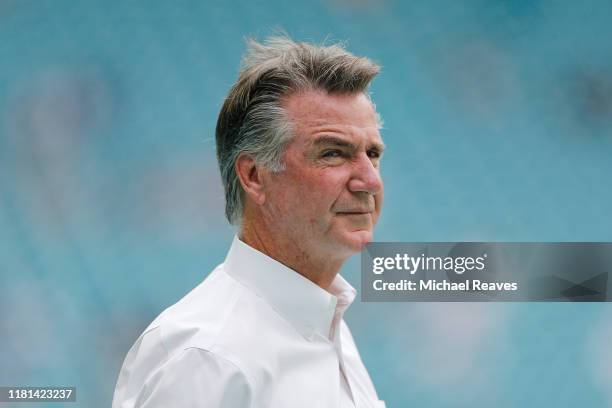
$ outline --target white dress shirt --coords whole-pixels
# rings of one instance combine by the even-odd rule
[[[195,407],[303,408],[336,407],[379,408],[386,406],[379,399],[342,315],[355,298],[356,291],[338,274],[327,292],[296,272],[244,243],[236,237],[224,263],[219,266],[199,285],[177,303],[158,316],[138,339],[127,355],[117,381],[112,408]]]

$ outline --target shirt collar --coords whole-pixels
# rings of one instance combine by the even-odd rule
[[[303,276],[272,258],[248,245],[235,236],[225,261],[224,268],[228,274],[252,290],[266,301],[284,318],[288,321],[304,336],[310,340],[316,332],[328,339],[333,318],[335,313],[343,314],[356,297],[356,291],[344,278],[337,274],[331,284],[328,292]]]

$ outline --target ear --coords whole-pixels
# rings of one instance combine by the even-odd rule
[[[242,187],[246,194],[251,200],[258,205],[262,205],[265,201],[265,190],[262,176],[266,170],[257,164],[251,155],[244,153],[239,155],[236,161],[235,170],[236,172]]]

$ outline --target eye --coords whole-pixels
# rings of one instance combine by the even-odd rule
[[[343,152],[339,150],[327,150],[322,153],[322,157],[327,158],[332,158],[343,157]]]
[[[368,153],[368,157],[372,158],[377,159],[381,157],[381,153],[377,150],[370,150],[366,153]]]

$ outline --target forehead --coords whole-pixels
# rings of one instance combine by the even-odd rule
[[[288,96],[283,102],[284,107],[298,134],[308,134],[317,130],[337,130],[345,132],[362,134],[380,140],[377,115],[371,102],[363,93],[351,94],[329,94],[324,91],[312,90],[307,90]]]

